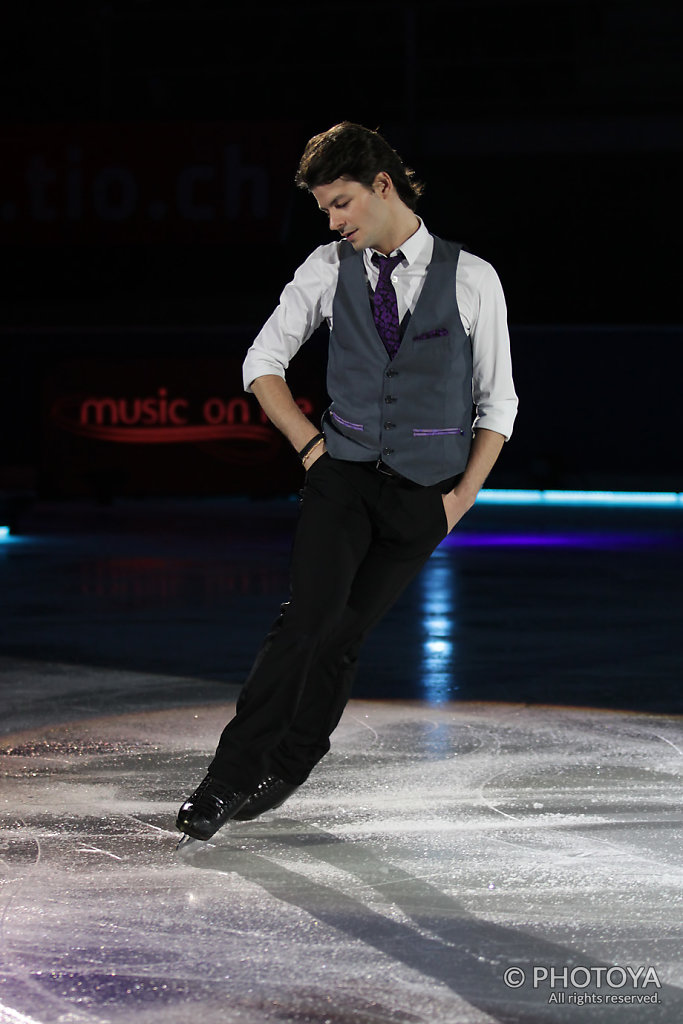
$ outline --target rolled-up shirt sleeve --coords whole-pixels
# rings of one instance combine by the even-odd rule
[[[334,294],[338,269],[337,244],[318,247],[298,269],[292,281],[285,286],[276,309],[266,322],[249,349],[243,365],[243,380],[245,391],[252,392],[251,383],[257,378],[264,375],[276,375],[283,378],[290,361],[315,330],[330,313],[331,298]]]
[[[508,439],[511,435],[517,411],[518,401],[513,381],[506,303],[501,283],[495,270],[491,265],[482,261],[482,272],[478,290],[479,300],[470,329],[473,361],[473,402],[477,412],[472,429],[484,428],[498,432]]]

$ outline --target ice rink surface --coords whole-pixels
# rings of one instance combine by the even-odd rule
[[[251,517],[233,505],[165,521],[146,509],[36,516],[34,535],[0,553],[3,654],[0,661],[2,799],[0,805],[1,933],[0,1024],[281,1024],[525,1024],[599,1022],[679,1024],[683,1019],[681,816],[683,725],[680,715],[681,527],[674,519],[526,524],[479,519],[441,548],[368,643],[356,692],[323,763],[283,807],[251,823],[228,823],[211,842],[176,849],[175,815],[179,804],[201,779],[250,657],[284,594],[291,507],[264,505]]]
[[[116,716],[9,736],[3,745],[4,805],[2,828],[4,985],[5,1021],[75,1022],[286,1021],[338,1024],[415,1024],[592,1020],[650,1022],[683,1020],[681,953],[680,773],[682,734],[678,723],[661,717],[536,707],[472,704],[431,708],[409,703],[352,702],[339,729],[334,751],[283,808],[251,823],[229,823],[209,844],[193,843],[176,853],[175,810],[186,792],[202,776],[219,724],[233,709],[225,705]],[[563,997],[647,996],[641,1004],[556,1002]]]

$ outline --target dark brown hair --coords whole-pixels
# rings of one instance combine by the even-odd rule
[[[297,186],[309,190],[342,178],[357,181],[370,189],[378,173],[384,171],[390,176],[400,198],[411,210],[415,209],[417,201],[423,190],[423,185],[416,181],[413,170],[405,166],[399,156],[379,133],[347,120],[310,139],[304,150],[295,179]]]

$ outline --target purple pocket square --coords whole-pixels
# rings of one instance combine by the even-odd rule
[[[449,333],[447,329],[443,328],[437,328],[414,337],[413,340],[418,341],[426,340],[437,337],[448,336]]]

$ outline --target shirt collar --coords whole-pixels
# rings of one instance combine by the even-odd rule
[[[429,233],[422,219],[418,218],[420,222],[419,227],[414,234],[409,237],[400,247],[404,255],[405,261],[409,265],[413,264],[430,238]]]
[[[405,263],[410,266],[417,258],[431,237],[422,219],[418,217],[419,223],[418,229],[398,247],[403,254]],[[377,250],[371,249],[365,250],[366,261],[370,262],[373,254]],[[397,250],[388,255],[393,255]]]

